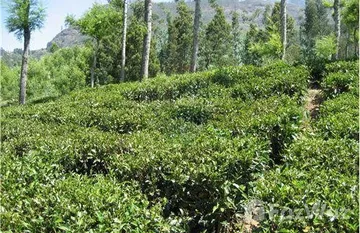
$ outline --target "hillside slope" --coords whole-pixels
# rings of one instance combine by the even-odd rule
[[[352,104],[344,104],[351,114],[343,114],[339,107],[354,96],[358,88],[353,77],[356,71],[356,64],[346,63],[329,67],[329,75],[324,82],[325,92],[329,100],[320,113],[320,120],[311,123],[314,130],[309,134],[302,128],[304,117],[303,97],[306,92],[309,73],[304,67],[293,67],[279,63],[261,68],[250,66],[228,68],[209,72],[158,78],[141,83],[130,83],[106,86],[76,92],[52,102],[21,107],[7,107],[2,109],[1,128],[2,154],[0,162],[2,167],[1,196],[1,230],[44,232],[112,232],[239,232],[256,228],[261,231],[272,229],[298,231],[304,229],[311,231],[352,232],[357,226],[358,204],[355,197],[358,189],[356,161],[358,132],[354,117],[357,106]],[[295,221],[291,219],[283,220],[280,215],[260,218],[247,204],[254,198],[261,202],[264,214],[274,202],[280,208],[301,208],[303,204],[310,206],[318,200],[326,203],[328,212],[325,217]],[[349,210],[344,216],[338,214],[335,222],[330,212],[341,208]],[[339,81],[348,76],[345,89]],[[333,89],[337,82],[342,94]],[[330,125],[324,125],[331,118]]]

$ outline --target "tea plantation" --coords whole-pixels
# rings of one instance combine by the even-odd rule
[[[305,67],[295,67],[280,63],[262,67],[245,66],[200,73],[156,78],[140,83],[129,83],[79,91],[52,102],[29,105],[25,107],[6,107],[1,109],[1,232],[219,232],[355,232],[359,231],[358,176],[359,133],[358,116],[358,64],[354,62],[339,62],[327,65],[322,85],[324,101],[317,119],[310,119],[304,107],[310,73]],[[258,206],[248,207],[253,200],[258,201]],[[320,209],[314,208],[320,202]]]

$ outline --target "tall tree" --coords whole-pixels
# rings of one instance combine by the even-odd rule
[[[146,25],[146,27],[147,31],[144,37],[143,46],[142,62],[141,73],[141,78],[143,79],[147,79],[149,75],[149,69],[150,49],[151,43],[152,23],[152,0],[145,0],[145,11],[144,18]]]
[[[231,26],[226,20],[223,8],[219,7],[220,6],[216,6],[216,12],[214,17],[206,27],[205,36],[204,46],[202,46],[202,53],[204,60],[204,68],[208,69],[211,66],[219,67],[223,66],[228,65],[232,55],[231,38]]]
[[[143,44],[143,40],[145,36],[146,32],[146,25],[144,25],[144,6],[143,2],[137,1],[130,5],[132,14],[129,17],[129,23],[127,35],[126,56],[126,81],[141,81],[142,77],[141,75],[140,77],[142,66]],[[158,57],[156,51],[156,40],[151,40],[150,50],[149,65],[149,77],[154,77],[159,72],[160,66]]]
[[[231,31],[232,39],[233,55],[232,53],[233,59],[233,65],[239,65],[241,61],[241,44],[242,40],[241,35],[239,19],[240,21],[240,14],[235,11],[231,12],[232,18]]]
[[[264,17],[265,29],[259,29],[252,25],[250,29],[246,35],[245,45],[243,56],[243,62],[247,64],[253,64],[258,65],[270,62],[274,60],[281,59],[284,53],[284,48],[286,49],[289,43],[293,40],[295,40],[295,36],[294,19],[288,15],[286,15],[286,25],[283,25],[282,24],[282,11],[280,2],[275,2],[270,15],[267,11]],[[286,27],[286,45],[283,45],[282,40],[282,34]],[[281,27],[285,26],[285,28]]]
[[[191,33],[192,19],[191,10],[186,4],[184,0],[178,2],[177,9],[178,16],[174,19],[174,25],[176,32],[175,45],[176,43],[176,52],[173,57],[175,58],[173,62],[175,62],[176,66],[176,73],[184,73],[189,71],[191,48],[191,37],[192,37]]]
[[[328,15],[327,10],[323,4],[322,0],[306,0],[305,13],[305,20],[302,26],[303,33],[302,42],[304,48],[303,52],[307,61],[311,63],[314,56],[314,48],[316,41],[316,39],[321,38],[330,34],[332,30],[328,22]]]
[[[324,0],[323,3],[327,8],[332,8],[333,12],[334,28],[335,40],[336,48],[335,52],[332,56],[332,57],[334,60],[338,60],[339,58],[340,49],[341,35],[341,5],[342,1],[340,0],[334,0],[328,1]]]
[[[97,61],[99,53],[100,46],[104,39],[108,36],[112,34],[115,28],[120,28],[122,19],[121,14],[112,7],[107,5],[103,5],[95,3],[91,9],[82,16],[79,20],[75,20],[74,16],[67,16],[66,23],[71,25],[77,27],[82,33],[91,37],[93,41],[93,59],[90,74],[90,79],[91,87],[94,87],[95,83],[95,70],[97,66]]]
[[[348,0],[347,2],[346,0],[343,10],[343,21],[347,28],[349,35],[351,35],[352,39],[352,43],[354,44],[354,50],[353,48],[354,54],[355,56],[359,56],[358,52],[359,28],[359,1],[357,0]]]
[[[282,60],[285,60],[286,53],[287,41],[287,21],[286,4],[286,0],[281,0],[281,4],[280,2],[281,8],[281,31],[282,49]]]
[[[122,40],[122,48],[121,65],[121,69],[120,82],[123,82],[125,79],[125,74],[126,56],[126,45],[127,27],[127,17],[128,1],[126,0],[124,0],[123,13],[123,23]]]
[[[167,42],[164,46],[165,55],[166,59],[164,65],[166,74],[169,75],[173,73],[183,73],[188,72],[190,68],[191,56],[192,30],[193,27],[191,10],[183,0],[182,0],[177,3],[177,15],[173,21],[172,17],[169,13],[167,17],[168,31]]]
[[[195,13],[193,31],[193,46],[192,51],[191,64],[190,71],[192,72],[196,72],[197,66],[197,61],[199,46],[199,31],[200,27],[201,9],[200,0],[195,0]]]
[[[24,47],[22,57],[22,61],[20,79],[20,83],[19,104],[26,104],[26,90],[28,67],[28,63],[29,51],[31,36],[31,32],[42,27],[46,16],[45,10],[42,6],[41,2],[36,0],[12,0],[9,5],[8,10],[9,15],[6,21],[6,26],[10,32],[14,32],[18,39],[23,38],[24,43]]]
[[[333,6],[334,12],[333,18],[334,18],[335,27],[336,45],[336,50],[335,59],[338,60],[339,56],[341,33],[341,21],[340,4],[340,0],[334,0]]]
[[[176,30],[174,21],[170,13],[168,13],[167,16],[167,41],[165,45],[164,43],[164,57],[163,61],[164,69],[163,71],[168,75],[169,75],[175,72],[176,68],[176,61],[172,61],[176,55],[177,47],[177,30]]]

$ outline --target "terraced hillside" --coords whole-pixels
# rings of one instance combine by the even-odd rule
[[[280,63],[260,68],[251,66],[239,67],[167,78],[161,77],[141,83],[130,83],[80,91],[51,102],[20,107],[7,107],[2,109],[1,128],[1,230],[5,232],[215,232],[302,232],[355,232],[358,228],[358,162],[358,97],[357,63],[337,63],[329,65],[323,85],[325,101],[317,119],[309,120],[304,107],[304,96],[307,92],[308,71],[303,67],[293,67]],[[300,218],[291,217],[290,210],[299,209],[305,211],[304,206],[311,208],[319,201],[326,204],[324,211]],[[252,200],[256,200],[258,204],[251,207]],[[274,214],[274,208],[281,210]]]

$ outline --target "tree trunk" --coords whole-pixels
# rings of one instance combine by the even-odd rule
[[[95,72],[97,61],[97,55],[99,47],[99,41],[96,41],[96,42],[93,58],[93,62],[91,70],[91,88],[93,88],[95,83]]]
[[[152,4],[151,0],[145,0],[145,17],[144,15],[145,22],[147,26],[147,30],[146,34],[144,38],[143,45],[142,63],[141,74],[141,79],[147,79],[149,75],[148,74],[149,67],[150,51],[151,42],[152,22]]]
[[[347,32],[347,36],[345,50],[345,58],[348,59],[349,57],[349,48],[350,34],[351,33]]]
[[[199,45],[199,41],[198,41],[200,22],[201,14],[201,10],[200,1],[202,0],[195,0],[195,15],[194,19],[193,38],[193,47],[191,64],[190,71],[192,72],[196,72],[197,66],[197,60]]]
[[[123,27],[122,44],[122,49],[121,66],[121,71],[120,82],[124,82],[125,78],[125,74],[126,56],[126,45],[127,27],[127,15],[128,1],[126,0],[124,0],[123,18]]]
[[[338,60],[339,58],[340,43],[341,33],[341,22],[340,5],[340,0],[334,0],[334,6],[333,4],[334,12],[334,17],[335,27],[336,45],[336,49],[335,60]]]
[[[281,35],[283,51],[282,54],[282,60],[285,60],[286,53],[287,41],[287,21],[286,4],[286,0],[281,0]]]
[[[26,89],[27,81],[28,65],[29,49],[31,34],[30,29],[25,29],[24,32],[24,47],[22,59],[21,73],[20,78],[20,83],[19,104],[23,104],[22,105],[26,103]]]
[[[355,49],[355,55],[354,53],[355,57],[359,57],[359,52],[358,50],[359,46],[358,48],[359,41],[355,40],[358,38],[356,38],[358,34],[357,30],[356,29],[355,27],[354,32],[354,36],[353,34],[354,39]]]

